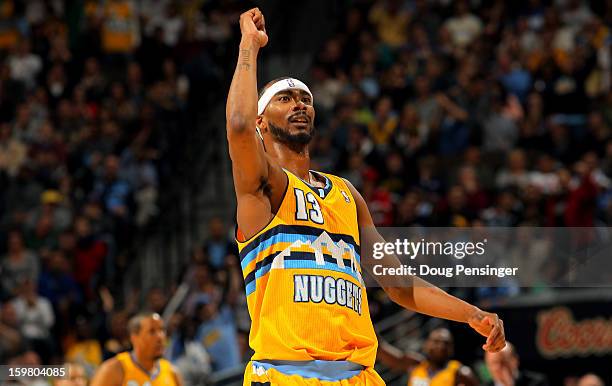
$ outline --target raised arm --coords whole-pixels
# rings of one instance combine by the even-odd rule
[[[257,114],[257,58],[260,48],[267,44],[268,38],[266,34],[264,17],[258,8],[254,8],[240,15],[240,26],[242,37],[240,42],[238,59],[228,95],[226,109],[226,125],[235,186],[237,195],[256,192],[263,181],[267,179],[268,167],[262,141],[258,137],[255,129]]]
[[[378,276],[374,275],[374,277],[392,300],[404,308],[435,317],[469,324],[476,331],[488,339],[483,346],[484,350],[492,352],[500,351],[505,345],[505,338],[502,320],[495,314],[482,311],[477,307],[451,295],[437,287],[415,276],[410,277],[411,283],[393,283],[381,280]],[[357,207],[358,221],[361,233],[361,241],[368,240],[368,243],[384,242],[383,238],[375,228],[369,210],[365,201],[358,191],[347,181],[348,186],[356,202]],[[395,255],[386,255],[381,262],[386,266],[400,266],[399,261]],[[362,259],[363,263],[372,259]]]
[[[284,192],[287,181],[287,177],[279,166],[271,160],[265,151],[263,142],[256,131],[258,97],[257,92],[257,58],[260,48],[267,44],[268,38],[266,34],[264,17],[257,7],[240,15],[240,25],[242,36],[239,48],[238,60],[228,95],[226,109],[227,135],[232,166],[232,171],[237,200],[237,220],[242,236],[248,238],[260,231],[269,221]]]

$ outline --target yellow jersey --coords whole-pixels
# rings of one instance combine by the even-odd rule
[[[356,203],[346,183],[342,178],[318,172],[326,182],[325,188],[312,187],[285,169],[288,179],[287,189],[277,213],[266,227],[246,241],[237,240],[245,283],[248,307],[252,322],[249,341],[254,353],[252,360],[314,361],[346,361],[373,368],[377,349],[377,340],[370,317],[365,287],[360,266],[360,243]]]
[[[102,28],[102,44],[105,51],[111,53],[124,53],[131,52],[139,43],[139,38],[137,34],[138,28],[136,10],[131,2],[123,0],[123,1],[106,2],[104,6],[104,11],[105,19]]]
[[[176,379],[173,373],[170,362],[162,358],[158,362],[154,371],[150,374],[148,373],[133,360],[131,352],[124,352],[116,355],[117,360],[120,362],[124,372],[122,386],[177,386]]]
[[[412,370],[408,382],[408,386],[454,386],[456,383],[456,377],[457,371],[461,368],[462,364],[458,361],[454,360],[450,360],[445,368],[434,374],[430,374],[430,364],[426,361],[422,362]]]

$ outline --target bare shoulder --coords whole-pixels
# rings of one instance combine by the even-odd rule
[[[170,369],[176,385],[179,386],[183,386],[184,384],[182,377],[176,366],[170,363]]]
[[[346,179],[342,178],[347,185],[355,201],[357,208],[358,219],[359,225],[363,229],[369,229],[373,227],[373,221],[366,202],[362,195],[359,192],[352,184],[351,182]]]
[[[96,372],[89,386],[120,386],[122,383],[124,374],[123,367],[117,358],[115,357],[109,359],[102,363]]]
[[[359,192],[349,180],[343,177],[338,177],[341,178],[343,180],[349,189],[351,193],[357,202],[362,201],[364,201],[363,198]]]

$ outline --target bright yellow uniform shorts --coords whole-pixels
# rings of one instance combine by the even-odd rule
[[[279,385],[313,386],[319,385],[330,386],[347,386],[352,385],[375,386],[386,385],[382,379],[373,368],[368,368],[344,361],[322,361],[317,360],[304,362],[284,361],[252,361],[248,363],[245,372],[243,386],[275,386]]]

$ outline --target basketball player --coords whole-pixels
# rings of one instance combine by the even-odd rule
[[[128,324],[128,328],[133,349],[131,352],[123,352],[101,364],[92,381],[90,386],[182,386],[182,380],[169,361],[162,358],[166,337],[163,319],[156,313],[142,313],[131,318]]]
[[[424,358],[415,353],[403,352],[385,342],[379,342],[377,357],[381,363],[398,372],[409,372],[408,386],[453,386],[458,385],[477,386],[479,383],[472,370],[468,367],[455,360],[451,360],[454,349],[453,336],[447,328],[438,328],[431,331],[423,345]]]
[[[470,368],[460,363],[459,361],[451,359],[453,355],[454,347],[453,337],[449,330],[445,328],[438,328],[431,331],[423,345],[423,349],[426,359],[415,366],[410,372],[410,376],[408,382],[408,386],[454,386],[458,385],[473,386],[477,386],[479,382]]]
[[[259,50],[268,43],[263,14],[255,7],[240,16],[241,39],[237,64],[228,95],[226,111],[228,141],[237,200],[237,238],[252,324],[249,341],[255,352],[245,371],[244,385],[315,385],[327,381],[326,385],[384,385],[383,381],[373,369],[377,348],[377,341],[368,311],[368,304],[359,266],[359,238],[382,239],[375,229],[365,201],[349,182],[336,176],[309,170],[310,163],[308,145],[314,133],[313,96],[305,84],[294,78],[282,78],[270,83],[257,96],[256,63]],[[504,345],[503,324],[496,315],[487,313],[413,277],[411,285],[383,287],[392,300],[407,308],[430,315],[467,323],[487,338],[484,349],[498,352]]]

